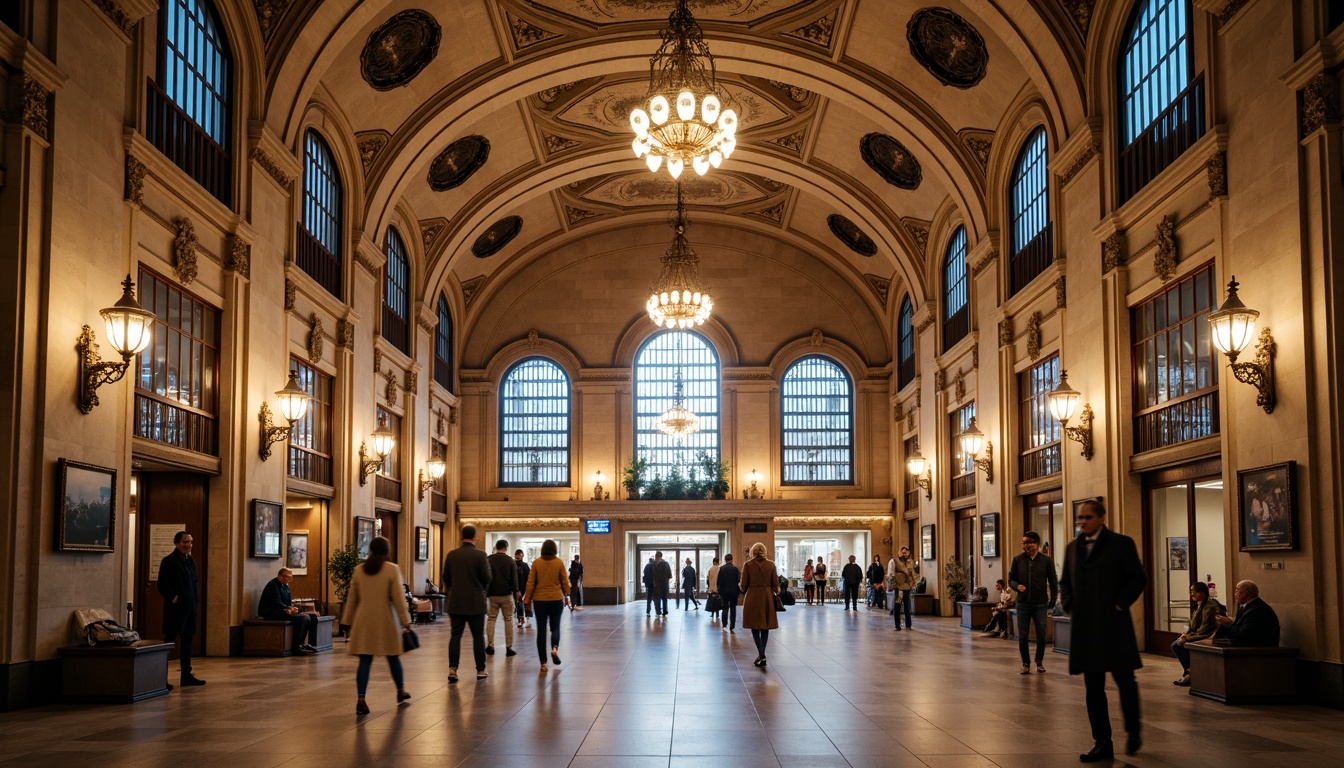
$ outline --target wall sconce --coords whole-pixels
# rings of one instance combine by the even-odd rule
[[[604,478],[603,474],[600,470],[595,473],[594,478],[595,484],[591,500],[595,501],[599,501],[603,500],[603,489],[602,482]]]
[[[79,365],[79,380],[78,401],[80,412],[87,414],[100,403],[95,392],[102,384],[118,382],[128,370],[130,360],[146,348],[151,342],[155,315],[141,307],[134,295],[134,284],[129,273],[123,283],[123,295],[114,306],[100,310],[109,342],[122,359],[121,363],[101,361],[94,334],[88,325],[84,325],[77,342]]]
[[[379,426],[370,436],[376,458],[370,459],[367,453],[366,443],[362,442],[359,450],[360,472],[360,486],[367,484],[367,477],[377,471],[395,445],[395,436],[381,421]]]
[[[745,498],[755,500],[764,499],[763,492],[758,484],[763,480],[763,475],[754,468],[747,476],[750,484],[748,489],[744,491]]]
[[[932,499],[932,475],[929,463],[916,448],[913,455],[907,459],[907,469],[914,478],[917,485],[925,491],[926,499]]]
[[[288,422],[288,426],[274,426],[272,419],[272,415],[268,404],[264,400],[259,411],[260,431],[259,456],[264,462],[271,456],[271,444],[288,440],[291,434],[293,423],[303,418],[308,408],[311,397],[301,387],[297,381],[297,371],[290,371],[287,384],[283,389],[275,393],[279,401],[278,407],[281,415]]]
[[[1061,371],[1058,385],[1048,394],[1048,406],[1054,418],[1060,422],[1066,438],[1082,444],[1081,456],[1090,461],[1094,456],[1092,427],[1093,421],[1093,413],[1089,404],[1084,404],[1080,419],[1081,427],[1068,427],[1068,423],[1076,411],[1082,394],[1067,384],[1067,371]]]
[[[992,442],[985,440],[984,435],[976,426],[976,419],[972,417],[968,428],[959,435],[963,454],[971,457],[974,466],[984,471],[987,483],[993,483]]]
[[[1220,308],[1207,316],[1215,347],[1229,358],[1234,377],[1239,381],[1252,385],[1258,390],[1257,405],[1261,406],[1267,414],[1273,412],[1276,401],[1274,382],[1274,355],[1277,348],[1268,327],[1261,331],[1254,360],[1248,363],[1237,363],[1237,357],[1246,348],[1254,334],[1259,312],[1245,306],[1238,297],[1238,284],[1234,275],[1228,284],[1228,295]]]
[[[429,460],[424,468],[420,469],[418,473],[418,499],[423,502],[426,492],[432,489],[436,482],[443,477],[446,471],[446,463],[444,459],[435,457]],[[425,480],[426,468],[430,479]]]

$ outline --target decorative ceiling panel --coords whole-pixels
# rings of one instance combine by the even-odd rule
[[[972,87],[979,83],[986,75],[989,55],[983,38],[971,24],[948,8],[931,7],[918,10],[907,23],[907,38],[912,56],[943,84],[964,89]]]
[[[630,81],[611,85],[588,94],[570,104],[557,115],[558,120],[580,127],[623,136],[630,132],[629,117],[631,110],[646,98],[648,93],[648,81]],[[735,83],[721,83],[737,103],[743,133],[739,135],[739,142],[753,129],[762,127],[791,118],[791,114],[763,95]]]
[[[673,205],[676,199],[676,182],[667,175],[644,172],[608,177],[579,194],[579,199],[592,204],[624,208]],[[787,185],[752,176],[719,172],[700,177],[682,178],[681,183],[686,202],[697,205],[732,206],[761,201],[788,189]]]
[[[668,0],[532,0],[530,4],[589,22],[601,24],[645,20],[666,20],[674,4]],[[750,23],[781,11],[807,4],[813,0],[691,0],[689,7],[694,16],[701,21],[707,20]]]
[[[437,56],[441,38],[441,29],[434,17],[422,10],[412,9],[397,13],[377,28],[370,36],[362,51],[360,58],[362,76],[376,90],[385,91],[407,84]]]

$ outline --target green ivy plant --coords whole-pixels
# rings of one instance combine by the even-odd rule
[[[964,601],[968,593],[969,583],[969,578],[964,566],[959,560],[953,559],[946,563],[944,570],[945,590],[948,597],[952,602]]]

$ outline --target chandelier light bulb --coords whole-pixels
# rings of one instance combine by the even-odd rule
[[[692,119],[695,115],[696,109],[696,99],[694,94],[686,90],[682,90],[677,96],[676,105],[677,115],[680,120],[685,121]]]
[[[655,125],[661,126],[666,122],[669,116],[669,104],[667,98],[661,95],[657,95],[650,100],[650,111],[651,117]]]
[[[703,156],[696,156],[692,163],[694,169],[698,176],[703,176],[710,169],[710,162]]]
[[[738,119],[735,110],[728,109],[723,111],[719,117],[717,123],[719,128],[727,138],[734,136],[737,128]]]
[[[662,161],[662,156],[651,153],[645,157],[646,163],[650,171],[654,172],[658,171]]]
[[[708,158],[709,164],[715,168],[720,167],[723,157],[722,153],[718,149],[711,151]]]
[[[736,145],[735,138],[729,135],[720,145],[720,150],[725,159],[729,158],[734,150]]]
[[[645,140],[648,136],[649,124],[649,115],[642,109],[636,108],[631,112],[630,119],[631,127],[635,131],[637,138],[641,141]]]
[[[721,108],[720,100],[712,94],[704,96],[701,105],[701,115],[704,122],[710,124],[716,124]]]
[[[679,157],[671,157],[668,162],[668,171],[674,180],[679,178],[683,170],[684,166],[682,159]]]

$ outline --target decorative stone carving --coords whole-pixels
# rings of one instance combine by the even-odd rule
[[[435,431],[437,436],[443,437],[445,433],[445,421],[443,409],[440,408],[435,410],[436,419],[435,420]]]
[[[138,206],[143,204],[144,180],[147,170],[147,166],[128,152],[125,163],[125,185],[124,189],[125,199]]]
[[[19,119],[25,127],[44,141],[48,141],[50,91],[34,78],[24,74],[22,84],[22,89],[16,111]]]
[[[363,173],[367,176],[377,157],[390,141],[390,135],[387,131],[377,130],[356,133],[357,145],[360,156]]]
[[[1027,332],[1027,352],[1030,359],[1035,360],[1039,357],[1041,349],[1041,330],[1042,316],[1040,312],[1033,312],[1028,321]]]
[[[833,234],[849,249],[862,256],[871,257],[877,254],[877,245],[859,227],[847,218],[839,214],[832,214],[827,217],[827,224]]]
[[[1164,216],[1157,226],[1156,241],[1157,250],[1153,263],[1154,272],[1161,281],[1167,281],[1174,275],[1177,268],[1178,259],[1174,234],[1175,230],[1175,219],[1170,216]]]
[[[806,133],[804,130],[799,130],[784,136],[765,140],[769,143],[774,144],[795,154],[801,155]]]
[[[422,242],[425,249],[429,249],[446,228],[446,222],[440,218],[435,220],[423,220],[419,222],[421,232]]]
[[[915,415],[913,410],[906,414],[906,431],[909,432],[915,430]]]
[[[337,345],[353,352],[355,345],[355,324],[351,321],[344,318],[338,319],[337,334]]]
[[[957,133],[963,144],[970,153],[977,163],[982,174],[987,172],[990,152],[992,148],[994,133],[990,131],[973,129],[963,129]]]
[[[749,212],[753,215],[770,220],[778,224],[782,222],[783,215],[786,203],[784,200],[774,205],[759,211]]]
[[[588,219],[600,216],[599,212],[567,206],[564,206],[567,223],[572,226]]]
[[[293,179],[274,158],[270,157],[259,145],[253,151],[251,157],[256,163],[282,187],[289,188],[292,183]]]
[[[521,217],[514,215],[499,220],[493,224],[475,240],[471,247],[472,254],[478,258],[487,258],[496,254],[501,250],[519,234],[522,228],[523,222]]]
[[[458,422],[458,409],[453,406],[449,406],[449,425],[456,425]]]
[[[398,402],[398,386],[395,374],[391,368],[384,373],[386,383],[384,390],[384,395],[386,403],[392,407],[396,407]]]
[[[812,95],[811,91],[804,88],[777,80],[769,79],[766,82],[790,100],[796,104],[800,104],[808,100]]]
[[[1056,300],[1056,306],[1061,309],[1066,308],[1067,304],[1066,285],[1066,277],[1062,275],[1055,280]]]
[[[310,315],[310,329],[307,346],[308,359],[310,363],[316,364],[321,361],[324,349],[325,339],[322,320],[315,312]]]
[[[918,335],[922,335],[934,325],[934,318],[930,315],[921,320],[916,327],[916,332]]]
[[[826,48],[830,48],[838,10],[827,16],[818,19],[798,29],[783,34],[788,37],[800,40]]]
[[[511,14],[506,14],[509,22],[509,27],[515,50],[520,51],[545,41],[559,37],[559,34],[539,27],[523,19],[515,17]]]
[[[422,314],[418,316],[416,321],[418,326],[427,333],[433,335],[437,326],[437,319],[431,319]]]
[[[923,254],[927,253],[927,247],[929,236],[929,230],[930,222],[923,220],[904,216],[901,220],[902,225],[917,245],[919,253]]]
[[[1303,136],[1307,135],[1324,126],[1341,121],[1341,107],[1338,83],[1335,76],[1324,72],[1315,76],[1301,92],[1301,124]]]
[[[297,285],[286,277],[284,288],[284,310],[291,311],[295,308],[297,291]]]
[[[979,370],[979,348],[978,344],[972,347],[972,370]]]
[[[1007,315],[998,323],[998,340],[1000,348],[1012,345],[1015,339],[1014,320],[1013,315]]]
[[[537,93],[536,98],[544,105],[553,105],[559,102],[559,97],[563,94],[574,88],[580,82],[587,82],[585,81],[575,81],[556,86],[552,86]]]
[[[123,34],[129,35],[136,23],[125,11],[122,7],[112,0],[94,0],[95,5],[104,13]]]
[[[885,181],[901,189],[913,190],[918,188],[922,180],[922,169],[912,153],[902,144],[891,136],[880,133],[869,133],[860,140],[860,154],[863,161]]]
[[[225,269],[245,278],[250,278],[250,245],[239,236],[235,234],[229,237],[228,246],[225,261]]]
[[[864,274],[863,278],[865,282],[877,298],[882,308],[886,309],[890,287],[890,280],[876,275],[868,274]]]
[[[359,266],[375,277],[379,276],[379,265],[359,247],[358,241],[356,241],[351,250],[352,256],[352,260]]]
[[[475,525],[481,530],[557,530],[578,529],[581,524],[578,518],[560,518],[549,517],[545,518],[464,518],[460,521],[465,525],[469,523]],[[612,518],[611,514],[605,517]]]
[[[922,407],[922,390],[917,387],[913,395],[915,395],[914,406],[916,408]]]
[[[197,256],[198,240],[194,230],[194,224],[189,218],[179,217],[174,220],[176,231],[173,243],[173,266],[179,281],[185,285],[194,281],[197,275]]]
[[[1101,152],[1100,140],[1094,138],[1066,167],[1057,173],[1061,185],[1067,184],[1095,157]]]
[[[966,391],[965,378],[965,372],[959,367],[953,377],[954,401],[960,403],[965,396]]]
[[[464,309],[470,309],[486,279],[486,276],[478,276],[464,281],[461,283],[463,297]]]
[[[823,346],[825,342],[825,338],[823,332],[819,329],[814,329],[810,335],[809,342],[810,346],[817,347]]]
[[[998,257],[998,251],[995,249],[990,249],[980,261],[972,265],[972,275],[977,277],[991,267]]]
[[[988,52],[982,37],[970,23],[949,9],[937,7],[916,10],[907,25],[907,40],[913,57],[942,84],[962,89],[972,88],[984,78],[987,72]]]
[[[1083,40],[1087,39],[1091,19],[1095,4],[1095,0],[1062,0],[1063,4],[1068,11]]]
[[[1226,170],[1226,152],[1220,151],[1213,154],[1206,162],[1207,181],[1211,200],[1228,195],[1228,190]]]
[[[375,374],[380,374],[382,370],[382,362],[384,354],[382,350],[375,346],[373,353],[373,369]]]
[[[419,74],[437,55],[441,38],[441,28],[432,15],[422,10],[410,9],[395,14],[381,25],[371,34],[360,55],[361,75],[375,90],[386,91],[407,84]]]
[[[945,369],[939,368],[935,370],[934,387],[936,392],[942,392],[946,387],[946,373]]]
[[[581,142],[571,138],[547,134],[543,134],[543,141],[547,154],[551,155],[580,146]]]
[[[1229,0],[1216,14],[1220,24],[1225,24],[1231,20],[1240,10],[1246,6],[1249,0]]]
[[[268,44],[279,26],[280,21],[291,4],[292,0],[254,0],[255,9],[264,42]]]
[[[898,402],[893,405],[893,422],[898,423],[904,419],[905,414],[903,404]]]
[[[451,143],[437,155],[430,165],[427,176],[429,186],[435,191],[447,191],[461,185],[485,164],[489,156],[491,147],[489,140],[479,135],[468,135]]]
[[[418,394],[418,377],[414,370],[406,370],[404,376],[403,389],[410,394]]]
[[[1102,245],[1102,264],[1103,272],[1109,271],[1117,267],[1126,265],[1127,257],[1124,251],[1125,238],[1123,232],[1118,231],[1106,238]]]
[[[534,350],[538,348],[540,343],[539,336],[539,332],[534,328],[529,330],[527,337],[527,344],[528,348]]]

